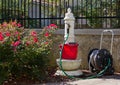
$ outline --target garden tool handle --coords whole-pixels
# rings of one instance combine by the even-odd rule
[[[112,50],[113,44],[114,34],[113,30],[103,30],[103,32],[101,34],[100,47],[101,50],[102,46],[103,34],[106,32],[110,32],[112,36],[111,37],[111,46],[110,51],[112,55]]]

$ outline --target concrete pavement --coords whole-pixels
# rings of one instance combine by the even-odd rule
[[[63,82],[65,81],[61,82],[52,83],[38,84],[41,85],[120,85],[120,73],[115,73],[117,74],[106,76],[104,76],[101,78],[88,79],[82,80],[83,79],[79,80],[75,79],[77,80],[71,80],[67,82]]]
[[[79,80],[71,82],[66,83],[66,85],[68,84],[69,85],[120,85],[120,80],[118,79],[108,79],[102,78],[104,79],[91,79],[83,80]]]

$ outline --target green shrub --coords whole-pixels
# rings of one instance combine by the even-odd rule
[[[48,73],[46,69],[48,68],[48,64],[49,56],[51,48],[52,42],[53,44],[52,33],[56,30],[57,26],[53,24],[52,24],[44,28],[41,33],[37,33],[36,31],[32,30],[29,31],[22,28],[20,24],[15,21],[13,22],[8,22],[10,23],[4,22],[4,23],[0,25],[0,61],[0,83],[2,84],[3,82],[11,77],[17,78],[17,79],[21,77],[22,76],[27,76],[28,78],[35,79],[41,79],[46,77]]]

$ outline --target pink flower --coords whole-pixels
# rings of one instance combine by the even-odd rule
[[[19,27],[21,27],[21,24],[19,23],[16,25]]]
[[[47,43],[49,42],[45,42],[45,45],[49,44]]]
[[[27,46],[31,44],[30,43],[28,40],[26,43]]]
[[[49,33],[47,32],[43,35],[46,37],[50,36],[49,35]]]
[[[4,34],[8,37],[11,35],[10,32],[7,32]]]
[[[57,28],[57,25],[53,24],[51,24],[47,27],[49,28],[53,27],[51,28]]]
[[[37,32],[33,31],[32,30],[31,34],[34,38],[35,37],[37,36]]]
[[[3,41],[4,39],[3,35],[0,31],[0,41]]]
[[[16,30],[15,35],[18,35],[20,33],[17,31]]]
[[[20,41],[15,41],[17,42],[13,42],[12,44],[15,48],[16,47],[20,44]]]
[[[15,21],[13,22],[12,23],[13,26],[17,26],[17,22]]]
[[[33,42],[38,42],[38,38],[36,37],[35,36],[33,40],[35,41]]]
[[[5,21],[2,25],[3,27],[7,27],[7,23]]]
[[[1,35],[0,37],[0,41],[3,41],[4,39]]]
[[[18,40],[20,40],[20,36],[19,35],[17,36]]]
[[[19,41],[20,39],[20,34],[17,30],[15,33],[15,37],[16,35]]]

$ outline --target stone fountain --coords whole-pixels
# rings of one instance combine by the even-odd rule
[[[65,75],[64,72],[67,74],[71,76],[79,76],[83,74],[81,70],[80,71],[81,59],[75,58],[77,59],[62,59],[64,58],[61,59],[62,65],[62,69],[65,71],[63,72],[60,68],[60,59],[56,59],[57,64],[59,68],[56,72],[55,75]],[[75,19],[73,15],[73,13],[72,13],[70,8],[67,9],[67,14],[66,12],[64,20],[65,22],[65,31],[64,40],[66,40],[65,44],[70,43],[75,43],[75,39],[74,28]],[[69,36],[67,38],[67,35],[69,32]]]

